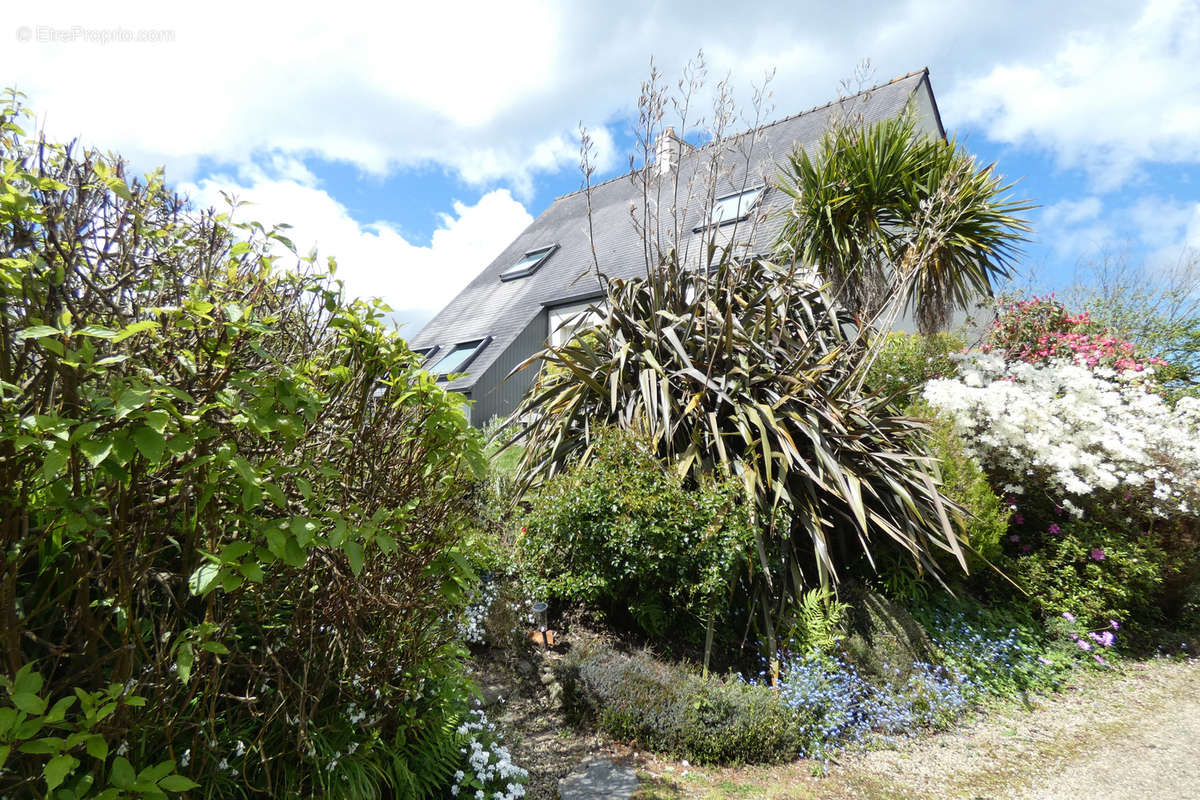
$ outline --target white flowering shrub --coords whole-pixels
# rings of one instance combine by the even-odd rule
[[[1051,617],[1075,609],[1091,623],[1101,624],[1110,619],[1170,617],[1180,614],[1188,588],[1200,574],[1200,400],[1183,396],[1173,406],[1157,393],[1148,373],[1054,359],[1038,364],[1003,359],[999,354],[975,353],[962,357],[958,378],[929,381],[922,394],[927,403],[949,418],[987,472],[1011,514],[1008,533],[1004,538],[1004,570],[1027,590],[1034,606]]]
[[[1005,361],[997,355],[974,353],[964,357],[958,378],[929,381],[924,390],[925,401],[951,417],[978,457],[990,470],[1007,472],[1018,488],[1034,483],[1060,498],[1066,510],[1079,519],[1098,493],[1129,500],[1159,516],[1195,515],[1200,507],[1200,400],[1184,396],[1173,407],[1144,383],[1110,369],[1088,367],[1062,362],[1040,365]]]
[[[485,642],[486,636],[485,624],[499,593],[496,583],[492,581],[484,581],[480,585],[463,615],[459,625],[459,634],[467,644],[481,644]]]
[[[494,724],[489,721],[483,710],[474,710],[468,719],[459,726],[456,732],[467,739],[461,751],[467,762],[466,768],[456,771],[450,790],[452,796],[477,800],[517,800],[525,795],[525,783],[528,778],[528,771],[515,765],[507,748],[500,743]]]

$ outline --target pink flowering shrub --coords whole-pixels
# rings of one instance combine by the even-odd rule
[[[1087,368],[1106,367],[1122,372],[1129,371],[1137,372],[1168,366],[1163,359],[1139,354],[1133,344],[1110,333],[1093,322],[1088,312],[1071,315],[1064,305],[1050,296],[1021,300],[1002,307],[981,349],[985,352],[1000,354],[1007,362],[1018,361],[1034,364],[1046,364],[1055,359],[1061,359]]]

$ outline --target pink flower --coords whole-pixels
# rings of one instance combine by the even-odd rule
[[[1064,611],[1062,614],[1063,618],[1070,622],[1076,622],[1076,617],[1068,611]]]
[[[1106,557],[1104,550],[1101,548],[1093,548],[1090,554],[1091,558],[1096,561],[1103,561]]]
[[[1048,532],[1052,534],[1059,534],[1061,531],[1060,525],[1053,523],[1048,527]]]

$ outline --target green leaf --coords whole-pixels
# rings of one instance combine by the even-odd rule
[[[114,343],[118,343],[140,333],[160,327],[158,321],[148,320],[143,320],[129,325],[123,328],[113,339]]]
[[[209,652],[221,655],[227,655],[229,652],[228,648],[222,643],[214,641],[207,641],[200,644],[200,649]]]
[[[107,741],[103,736],[97,734],[89,737],[86,741],[85,747],[88,755],[101,761],[106,761],[109,751],[109,747]]]
[[[162,434],[170,417],[166,411],[156,410],[147,411],[144,416],[145,424],[151,428],[157,433]]]
[[[18,332],[15,337],[18,342],[30,339],[38,339],[46,337],[58,335],[62,333],[59,329],[52,327],[43,325],[27,327]]]
[[[68,454],[65,448],[58,447],[56,446],[48,452],[43,462],[42,471],[42,475],[45,480],[50,481],[56,478],[68,461]]]
[[[66,744],[65,740],[59,737],[44,737],[44,738],[28,741],[23,744],[19,747],[19,751],[26,754],[41,755],[57,754],[62,752]]]
[[[133,786],[136,780],[136,774],[130,762],[124,757],[119,756],[114,759],[109,778],[109,783],[120,789],[127,789]]]
[[[88,440],[79,442],[79,448],[86,458],[92,467],[96,467],[106,459],[113,449],[113,443],[111,438],[106,438],[102,440]]]
[[[240,564],[238,569],[246,579],[256,583],[261,583],[264,578],[264,573],[260,564],[252,561]]]
[[[305,518],[293,518],[290,524],[290,529],[301,547],[307,546],[312,540],[315,532],[319,527],[317,523],[312,520]]]
[[[173,772],[175,765],[175,760],[165,760],[151,767],[146,767],[137,775],[137,782],[156,782]]]
[[[132,432],[132,438],[139,452],[152,464],[156,463],[161,460],[165,446],[165,440],[162,434],[147,426],[140,426]]]
[[[17,693],[38,693],[42,688],[44,684],[44,680],[40,673],[34,670],[32,663],[26,663],[19,669],[14,678],[12,686],[12,692]]]
[[[5,744],[0,744],[0,771],[6,762],[11,751],[11,745]]]
[[[59,722],[64,719],[66,712],[77,700],[73,695],[62,698],[53,705],[46,716],[46,722],[51,723]]]
[[[131,387],[127,387],[118,395],[115,405],[116,419],[122,419],[133,411],[139,409],[149,400],[151,393],[149,389]]]
[[[221,569],[215,564],[205,562],[200,565],[191,575],[188,580],[189,591],[194,596],[204,596],[213,587]]]
[[[51,759],[43,768],[43,775],[46,781],[48,790],[53,790],[61,784],[68,774],[72,772],[79,763],[77,759],[69,755],[60,755]]]
[[[177,648],[175,664],[176,663],[178,677],[182,683],[187,684],[190,678],[191,670],[194,663],[194,651],[190,642],[184,642]]]
[[[16,692],[11,695],[11,702],[20,710],[32,716],[40,716],[45,713],[47,705],[46,700],[33,693],[27,692]]]
[[[132,194],[127,184],[120,177],[114,176],[109,178],[105,182],[106,186],[116,195],[127,202],[132,202]]]
[[[109,339],[117,337],[117,332],[102,326],[89,325],[76,332],[76,335],[98,338]]]
[[[389,535],[383,534],[378,534],[376,537],[376,541],[383,553],[387,555],[390,555],[397,550],[395,539]]]
[[[176,774],[165,777],[158,782],[159,786],[166,791],[179,793],[199,788],[199,784],[181,775]]]
[[[343,549],[347,556],[353,573],[356,577],[361,574],[364,564],[364,554],[363,547],[357,541],[348,541],[343,545]]]
[[[300,545],[294,537],[287,537],[283,556],[282,557],[285,563],[295,568],[299,568],[303,567],[307,559],[304,549]]]
[[[220,553],[220,560],[225,563],[236,561],[253,549],[253,547],[249,542],[243,541],[234,541],[223,548]]]

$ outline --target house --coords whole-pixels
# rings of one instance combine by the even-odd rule
[[[506,416],[515,408],[536,375],[533,367],[508,377],[513,369],[548,343],[557,344],[570,333],[564,326],[603,294],[595,266],[609,277],[628,278],[646,274],[645,242],[634,221],[652,220],[650,227],[672,228],[682,251],[690,249],[697,260],[705,237],[744,248],[749,254],[769,252],[781,222],[775,211],[787,205],[787,195],[771,186],[781,164],[794,147],[814,148],[830,124],[840,117],[872,122],[898,115],[912,103],[922,133],[945,137],[926,68],[888,83],[775,122],[726,140],[719,154],[710,146],[695,148],[675,138],[669,128],[660,140],[656,161],[645,169],[558,198],[410,341],[411,347],[427,355],[430,372],[452,376],[446,387],[469,397],[471,422],[480,426],[495,416]],[[719,169],[714,192],[711,177],[714,165]],[[698,186],[704,186],[705,197],[695,196]]]

